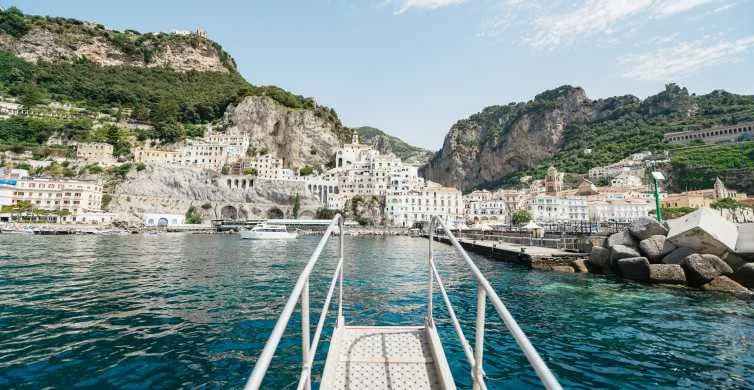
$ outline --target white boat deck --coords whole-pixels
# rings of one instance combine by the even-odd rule
[[[346,326],[337,328],[334,334],[326,362],[320,389],[327,390],[385,389],[398,390],[421,389],[455,389],[447,362],[434,329],[421,326],[382,327],[358,326]]]

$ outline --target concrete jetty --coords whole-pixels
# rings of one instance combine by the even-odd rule
[[[466,251],[483,255],[490,258],[524,265],[533,269],[572,272],[576,269],[572,265],[573,261],[588,259],[589,253],[579,253],[571,252],[560,249],[532,246],[520,245],[501,241],[483,240],[476,240],[465,238],[457,239],[461,245]],[[450,245],[450,240],[443,236],[434,236],[435,241],[441,242]]]

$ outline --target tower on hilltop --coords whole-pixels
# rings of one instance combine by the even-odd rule
[[[195,30],[195,35],[206,39],[208,37],[207,32],[200,27]]]

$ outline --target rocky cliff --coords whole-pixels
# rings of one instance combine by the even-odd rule
[[[332,160],[336,148],[340,145],[339,134],[342,129],[335,123],[319,117],[315,110],[289,108],[266,96],[246,96],[238,104],[229,106],[224,117],[230,127],[230,131],[239,131],[249,135],[252,153],[259,154],[270,153],[284,159],[287,167],[297,169],[307,165],[319,168],[325,166]]]
[[[366,144],[371,145],[382,154],[392,153],[399,157],[403,162],[414,165],[425,165],[433,155],[431,151],[410,145],[398,138],[387,134],[379,129],[365,126],[354,129],[358,134],[360,138],[360,142]]]
[[[647,150],[658,152],[670,147],[663,142],[663,133],[754,119],[754,97],[718,91],[699,96],[689,94],[688,90],[670,83],[663,92],[642,100],[629,95],[597,100],[589,99],[582,88],[565,86],[539,94],[532,101],[489,107],[453,125],[446,137],[442,148],[421,171],[428,179],[467,190],[474,188],[516,184],[518,178],[524,175],[541,176],[550,164],[564,171],[585,174],[590,168],[615,162],[632,153]]]
[[[307,192],[304,183],[281,182],[256,180],[255,185],[242,189],[230,189],[223,183],[220,175],[211,171],[171,167],[147,166],[144,171],[129,173],[124,182],[117,186],[112,195],[109,211],[119,213],[120,217],[129,216],[135,222],[141,214],[155,212],[177,214],[185,214],[192,206],[207,221],[223,217],[254,218],[265,218],[272,212],[279,212],[284,216],[291,218],[295,194],[299,194],[299,198],[301,213],[311,217],[322,204]]]
[[[10,52],[29,62],[72,62],[82,58],[102,66],[157,67],[166,68],[181,72],[235,72],[235,64],[232,58],[216,43],[206,38],[202,32],[173,34],[163,33],[141,33],[131,30],[121,32],[107,29],[101,25],[71,19],[24,15],[16,9],[12,8],[6,11],[0,11],[0,50]]]

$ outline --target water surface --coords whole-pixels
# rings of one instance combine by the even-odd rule
[[[151,236],[34,236],[0,235],[0,388],[239,388],[244,383],[318,237],[304,237],[288,242],[241,241],[237,236],[185,235]],[[747,388],[754,383],[754,302],[733,297],[692,291],[646,287],[591,275],[536,272],[472,255],[565,388]],[[420,324],[426,314],[426,240],[404,237],[372,238],[347,238],[345,313],[347,323],[385,325]],[[490,388],[539,388],[538,380],[489,306],[484,363]],[[436,245],[438,266],[468,338],[472,340],[476,288],[459,258],[445,245]],[[295,388],[300,362],[300,322],[296,312],[266,378],[265,388]],[[469,387],[468,367],[439,297],[435,296],[436,319],[456,381],[461,388]],[[329,244],[312,280],[312,325],[316,323],[335,261],[336,243]],[[330,318],[317,358],[323,361],[334,316]]]

